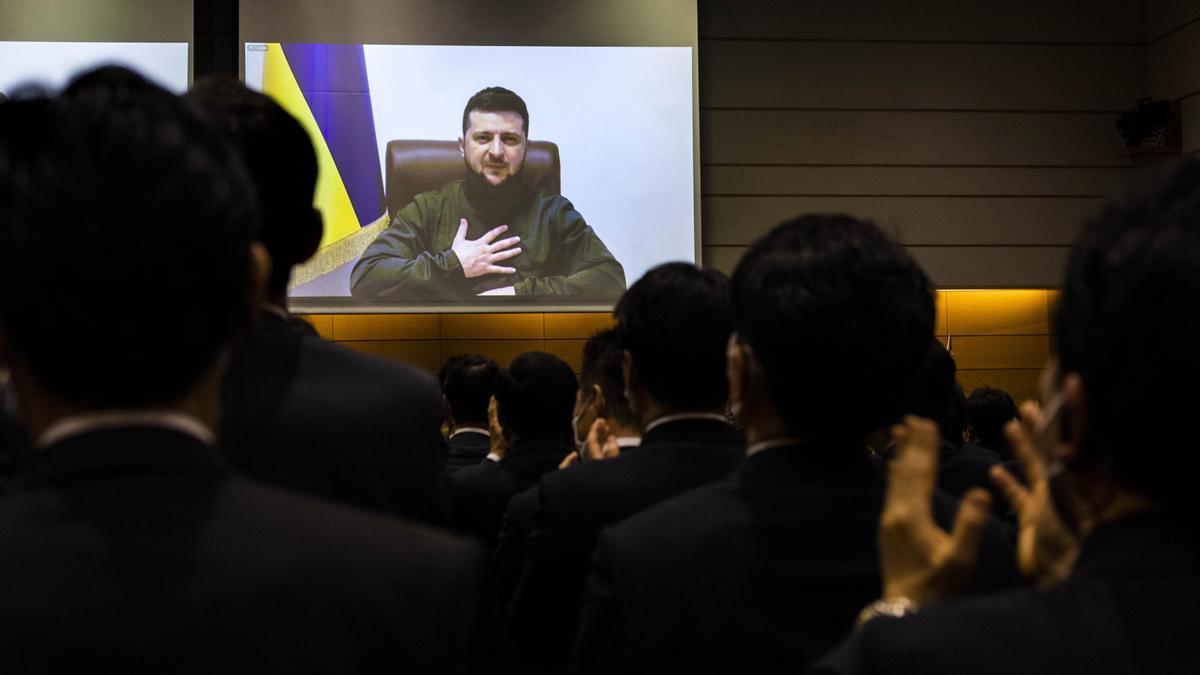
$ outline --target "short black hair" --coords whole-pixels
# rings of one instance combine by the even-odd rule
[[[965,408],[960,387],[956,379],[957,365],[951,354],[937,338],[930,336],[925,354],[920,367],[908,383],[903,412],[929,419],[938,425],[940,434],[955,445],[960,445],[965,424]]]
[[[0,108],[0,320],[14,350],[47,389],[74,404],[92,408],[162,405],[178,400],[211,368],[222,348],[243,329],[248,311],[249,246],[257,215],[252,187],[232,149],[176,96],[128,70],[108,66],[79,77],[56,99],[9,101]]]
[[[465,355],[455,358],[449,365],[442,379],[443,392],[455,422],[459,425],[470,424],[486,428],[488,421],[488,407],[490,399],[495,392],[497,379],[500,371],[499,367],[493,359],[478,355]]]
[[[982,446],[1007,456],[1012,453],[1004,434],[1004,427],[1009,421],[1020,418],[1019,409],[1011,396],[1003,390],[989,387],[981,387],[972,391],[967,398],[966,407],[967,422]]]
[[[725,371],[726,345],[732,330],[728,279],[718,271],[699,268],[689,263],[673,262],[652,268],[623,294],[614,311],[621,348],[630,353],[640,379],[651,396],[658,402],[679,408],[697,410],[723,407],[728,399],[728,384]]]
[[[627,426],[635,425],[636,421],[624,393],[623,366],[623,353],[616,328],[608,328],[597,332],[588,339],[583,349],[580,383],[581,388],[590,389],[595,385],[599,385],[605,398],[608,416],[620,424]]]
[[[462,123],[462,129],[465,136],[469,126],[469,116],[472,111],[489,112],[514,112],[520,115],[523,121],[524,133],[527,139],[529,134],[529,115],[527,106],[523,99],[513,91],[499,86],[491,86],[476,92],[468,101],[464,109]]]
[[[1088,409],[1083,461],[1108,458],[1120,484],[1167,502],[1186,503],[1194,489],[1194,478],[1180,469],[1179,428],[1164,421],[1187,420],[1195,411],[1194,383],[1200,379],[1200,352],[1195,342],[1200,332],[1200,266],[1200,160],[1187,159],[1108,202],[1100,214],[1085,224],[1071,252],[1056,317],[1060,371],[1079,373]]]
[[[927,276],[904,249],[870,222],[845,215],[812,214],[782,223],[750,246],[735,271],[732,282],[733,311],[739,339],[749,344],[764,372],[769,397],[794,434],[809,438],[858,440],[898,418],[901,412],[905,386],[919,369],[934,331],[934,293]]]
[[[273,265],[268,289],[274,294],[285,292],[292,266],[303,262],[309,252],[306,232],[297,229],[298,223],[312,221],[313,196],[317,178],[317,160],[310,138],[299,122],[270,97],[250,89],[235,79],[227,77],[211,77],[198,81],[185,96],[218,131],[226,135],[238,152],[257,191],[262,220],[257,237],[271,254]]]
[[[501,371],[496,387],[497,413],[502,427],[522,438],[553,438],[567,444],[573,436],[571,421],[578,382],[573,371],[562,359],[549,353],[535,351],[519,354],[507,368]]]

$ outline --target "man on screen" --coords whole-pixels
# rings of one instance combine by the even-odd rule
[[[571,296],[582,301],[613,301],[626,289],[623,268],[567,198],[546,193],[525,182],[520,175],[526,157],[529,114],[525,102],[513,91],[491,86],[473,95],[463,111],[463,136],[459,142],[466,169],[465,179],[450,181],[438,189],[416,195],[412,202],[397,212],[390,225],[363,253],[352,272],[351,293],[357,298],[383,302],[459,302],[482,295]]]

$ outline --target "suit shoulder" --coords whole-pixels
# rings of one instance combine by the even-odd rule
[[[661,550],[669,549],[672,544],[713,537],[723,523],[742,521],[739,515],[744,509],[735,484],[727,479],[696,487],[658,503],[635,514],[608,529],[606,533],[610,543],[634,550],[645,547]]]

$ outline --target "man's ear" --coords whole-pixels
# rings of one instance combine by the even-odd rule
[[[607,402],[604,396],[603,391],[599,384],[592,384],[592,402],[597,417],[608,417]]]
[[[1067,373],[1062,380],[1062,394],[1065,399],[1065,408],[1062,414],[1065,424],[1064,433],[1060,443],[1056,444],[1055,452],[1059,452],[1066,463],[1077,462],[1086,458],[1088,450],[1087,445],[1087,426],[1089,413],[1087,400],[1082,379],[1078,373]]]
[[[624,384],[624,394],[626,399],[632,406],[636,405],[635,400],[635,393],[640,386],[640,384],[631,353],[627,350],[623,350],[622,355],[622,369]]]
[[[311,216],[302,224],[303,228],[302,237],[299,241],[299,247],[296,252],[296,259],[293,264],[304,263],[313,257],[319,248],[324,231],[323,217],[319,209],[312,207]]]
[[[460,151],[460,155],[465,158],[465,137],[459,137],[458,142],[459,147]]]

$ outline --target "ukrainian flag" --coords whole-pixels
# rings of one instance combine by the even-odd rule
[[[314,260],[294,272],[291,286],[301,284],[356,259],[378,230],[386,225],[386,209],[364,53],[362,45],[286,44],[267,44],[263,70],[263,91],[276,100],[299,121],[309,134],[317,154],[318,168],[315,205],[323,214],[325,229],[320,250]]]

